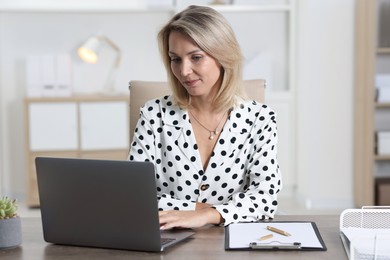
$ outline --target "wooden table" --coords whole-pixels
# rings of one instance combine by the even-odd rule
[[[224,251],[224,231],[223,227],[211,226],[196,230],[196,234],[184,242],[173,247],[164,252],[158,253],[153,253],[119,250],[55,245],[47,243],[43,240],[41,218],[26,218],[22,219],[23,238],[23,244],[19,247],[12,249],[0,250],[0,260],[26,259],[30,260],[39,259],[43,259],[47,260],[54,259],[58,260],[65,259],[111,259],[161,259],[166,260],[175,259],[186,260],[197,259],[195,260],[210,259],[216,260],[220,259],[227,260],[260,259],[265,260],[270,259],[275,260],[279,259],[300,260],[311,259],[309,260],[334,259],[341,260],[348,259],[339,236],[339,215],[304,215],[300,216],[286,215],[279,215],[274,220],[311,221],[316,222],[322,237],[328,249],[327,251]]]

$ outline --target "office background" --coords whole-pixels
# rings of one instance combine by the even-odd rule
[[[293,60],[289,65],[289,71],[281,71],[282,77],[287,77],[292,87],[293,94],[289,96],[287,111],[278,102],[284,98],[276,95],[271,89],[267,92],[266,100],[282,109],[281,113],[284,120],[285,145],[283,149],[288,151],[288,158],[282,159],[285,163],[281,165],[285,181],[286,187],[281,196],[294,198],[307,209],[347,208],[353,206],[353,157],[354,47],[354,0],[330,0],[326,1],[306,0],[292,1],[294,17],[290,38],[292,42]],[[24,99],[26,94],[24,61],[27,55],[37,52],[70,53],[75,61],[76,75],[79,88],[99,88],[106,79],[98,73],[91,77],[84,77],[88,67],[75,57],[76,47],[87,37],[96,33],[108,34],[119,43],[123,52],[123,62],[117,78],[116,89],[127,94],[127,82],[132,79],[153,80],[165,80],[165,72],[160,61],[156,43],[156,29],[172,15],[171,11],[148,9],[148,11],[130,12],[122,11],[145,5],[144,1],[118,0],[115,8],[110,1],[59,1],[55,7],[50,1],[2,0],[0,4],[0,186],[0,192],[23,199],[26,195],[25,142]],[[250,23],[235,24],[241,30],[236,32],[240,37],[252,39],[260,42],[273,34],[271,24],[269,34],[257,33]],[[53,23],[47,22],[51,16]],[[277,1],[282,4],[290,1]]]

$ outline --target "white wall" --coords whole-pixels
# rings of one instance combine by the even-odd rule
[[[297,152],[298,156],[297,169],[298,196],[307,207],[318,208],[344,208],[352,206],[353,164],[353,98],[354,34],[354,0],[329,0],[325,1],[309,0],[298,0],[298,43],[297,64],[298,68],[297,83]]]

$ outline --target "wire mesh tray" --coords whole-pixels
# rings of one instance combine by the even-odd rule
[[[342,212],[340,216],[340,236],[347,254],[350,260],[390,260],[390,206],[388,207],[364,207],[361,209],[348,209]]]

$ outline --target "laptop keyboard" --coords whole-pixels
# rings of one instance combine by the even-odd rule
[[[173,238],[161,238],[161,245],[164,245],[172,241],[177,240]]]

